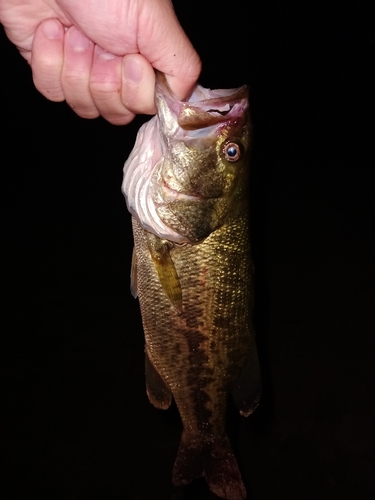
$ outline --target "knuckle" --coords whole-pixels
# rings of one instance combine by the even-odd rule
[[[57,81],[50,78],[48,79],[42,78],[39,76],[34,76],[33,81],[36,89],[45,97],[49,100],[56,102],[60,102],[65,100],[65,96],[63,91],[61,87],[60,81]]]
[[[121,90],[119,82],[110,82],[112,81],[103,82],[96,80],[90,80],[90,90],[92,94],[97,96],[102,99],[112,98],[119,95]]]
[[[85,108],[81,106],[83,105],[78,106],[71,103],[68,103],[69,107],[79,116],[82,118],[89,119],[94,119],[100,116],[100,115],[97,109],[92,107],[89,108]]]
[[[134,118],[136,116],[132,113],[130,112],[126,114],[125,113],[117,115],[111,114],[113,115],[103,115],[104,118],[111,123],[111,124],[120,126],[129,124]]]
[[[86,73],[78,70],[72,70],[66,71],[66,70],[62,72],[61,78],[65,85],[72,86],[82,85],[86,85],[87,79],[88,81],[87,75]]]

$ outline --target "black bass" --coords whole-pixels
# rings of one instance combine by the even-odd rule
[[[173,471],[173,484],[183,485],[198,477],[204,477],[215,495],[231,500],[240,500],[247,496],[225,428],[227,397],[231,394],[241,413],[247,417],[257,407],[260,395],[260,376],[255,340],[251,322],[252,280],[248,224],[248,184],[251,131],[248,109],[248,92],[246,87],[228,90],[208,90],[198,85],[188,101],[182,103],[173,96],[162,75],[158,75],[155,94],[158,114],[140,128],[134,148],[125,164],[123,190],[132,219],[135,245],[131,273],[131,291],[139,299],[145,336],[146,388],[150,402],[158,408],[167,409],[174,396],[183,424],[183,432]]]

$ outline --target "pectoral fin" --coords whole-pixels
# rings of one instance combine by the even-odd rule
[[[145,362],[146,384],[146,391],[149,399],[152,404],[157,408],[162,409],[166,409],[170,406],[172,399],[172,395],[171,391],[166,383],[152,363],[149,358],[149,357],[146,351],[145,356]]]
[[[173,306],[180,312],[182,311],[182,292],[180,283],[175,266],[170,254],[170,243],[151,234],[148,238],[148,244],[153,263],[158,275],[160,282],[165,293]]]
[[[261,392],[261,381],[259,363],[256,346],[254,342],[250,355],[245,363],[239,376],[231,392],[234,400],[241,414],[247,417],[256,409],[259,403]]]

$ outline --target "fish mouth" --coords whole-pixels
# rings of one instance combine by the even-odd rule
[[[162,179],[162,192],[163,192],[162,196],[165,202],[169,203],[175,201],[190,201],[195,202],[203,200],[205,198],[197,194],[187,194],[172,188],[166,181],[165,179]]]
[[[183,101],[178,100],[171,91],[164,74],[156,71],[156,98],[159,116],[161,120],[163,127],[171,132],[175,133],[179,128],[182,135],[193,133],[193,136],[197,134],[207,136],[207,129],[211,127],[215,130],[216,126],[230,122],[235,122],[243,117],[245,111],[248,107],[248,89],[246,85],[235,89],[215,89],[217,90],[206,89],[199,85],[196,86],[192,94],[187,100]],[[174,127],[171,127],[171,117],[173,116],[175,120]]]

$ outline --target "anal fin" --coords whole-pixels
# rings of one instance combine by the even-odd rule
[[[172,393],[170,389],[149,358],[147,352],[145,352],[145,362],[146,384],[146,390],[148,397],[150,401],[156,408],[163,409],[167,409],[170,405],[172,401]]]
[[[243,367],[238,378],[231,391],[234,400],[241,414],[246,417],[250,415],[258,406],[261,394],[261,380],[258,356],[256,346],[254,341],[250,354]]]

